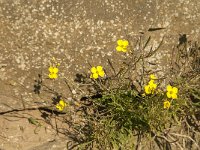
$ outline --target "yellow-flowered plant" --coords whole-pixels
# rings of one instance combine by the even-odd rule
[[[163,105],[164,103],[164,109],[168,109],[170,107],[171,103],[168,101],[164,101]]]
[[[170,85],[168,85],[167,88],[167,93],[166,93],[168,98],[177,99],[178,89],[179,88],[173,87]]]
[[[59,111],[63,111],[67,104],[62,100],[60,100],[58,104],[57,103],[56,107]]]
[[[48,75],[50,79],[55,79],[59,76],[57,74],[59,70],[57,67],[50,66],[48,70],[49,70],[49,75]]]
[[[148,66],[143,66],[145,63],[145,58],[149,58],[151,56],[159,49],[160,45],[153,51],[153,45],[149,53],[147,53],[149,48],[145,49],[151,39],[150,36],[145,44],[141,44],[143,38],[139,39],[141,42],[136,42],[136,50],[139,49],[145,50],[141,53],[136,54],[138,55],[127,55],[128,57],[123,60],[122,66],[117,64],[117,70],[113,67],[112,63],[108,58],[108,62],[113,72],[113,74],[105,79],[107,80],[85,80],[85,82],[90,84],[84,84],[89,86],[88,90],[89,94],[81,102],[81,108],[85,108],[83,113],[87,115],[82,115],[85,121],[78,130],[81,133],[91,133],[89,136],[84,134],[80,139],[86,139],[84,143],[80,147],[84,149],[97,149],[101,146],[101,149],[134,149],[136,145],[141,144],[134,140],[137,139],[134,135],[139,135],[143,137],[153,138],[150,144],[155,140],[154,136],[162,136],[160,142],[161,145],[166,145],[166,142],[170,141],[171,139],[169,135],[174,132],[173,128],[180,125],[181,129],[188,121],[184,118],[191,114],[187,112],[197,112],[188,106],[192,106],[193,101],[190,100],[191,96],[195,99],[199,98],[198,89],[193,89],[194,95],[188,95],[186,94],[191,94],[184,76],[183,80],[179,77],[172,81],[175,85],[177,84],[181,89],[181,93],[179,94],[178,88],[167,85],[167,92],[159,87],[162,78],[158,77],[153,74],[149,75],[148,80],[141,91],[141,83],[143,86],[144,77],[148,71]],[[126,40],[119,39],[116,46],[116,50],[120,52],[131,52],[131,54],[138,53],[133,49],[131,49],[132,45]],[[90,69],[91,73],[89,78],[96,79],[104,76],[105,74],[102,66],[95,66]],[[136,80],[136,82],[134,82],[135,73],[141,69],[134,66],[138,63],[143,69],[141,76],[141,81]],[[185,87],[186,83],[185,95],[182,95]],[[177,93],[180,100],[173,100],[177,98]],[[80,106],[74,102],[74,106]],[[88,102],[92,102],[92,104],[88,106]],[[93,89],[91,91],[91,85],[93,85]],[[181,125],[182,121],[186,122],[182,125]],[[90,126],[93,128],[83,128]],[[76,132],[77,130],[77,126],[75,126]],[[108,72],[110,73],[105,75],[111,74],[112,72]],[[197,113],[190,113],[193,115]],[[187,101],[188,97],[189,101]]]
[[[98,67],[93,67],[90,69],[91,73],[90,78],[97,79],[100,75],[100,77],[104,77],[105,75],[105,73],[102,66],[96,66]]]
[[[117,41],[117,45],[118,45],[116,48],[117,51],[122,52],[127,52],[127,48],[129,44],[130,43],[126,40],[121,40],[121,39]]]

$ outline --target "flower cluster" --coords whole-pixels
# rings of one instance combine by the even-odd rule
[[[104,77],[105,75],[105,73],[102,66],[98,66],[96,67],[92,67],[90,71],[91,71],[91,72],[90,78],[97,79],[100,75],[100,77]]]
[[[150,94],[154,94],[157,87],[157,84],[153,82],[157,79],[155,75],[153,74],[151,74],[150,77],[150,81],[147,83],[149,84],[144,86],[145,93],[143,95],[144,97],[146,93],[148,95]],[[172,85],[167,85],[166,90],[167,88],[167,90],[166,94],[167,98],[173,99],[177,99],[178,89],[178,88],[170,86]],[[163,104],[164,105],[164,109],[168,109],[170,107],[171,103],[170,101],[166,100],[165,100]],[[161,93],[161,90],[158,89],[156,93],[156,94]]]
[[[154,82],[155,79],[158,79],[154,76],[156,75],[151,74],[150,77],[150,81],[148,82],[148,86],[147,84],[144,88],[146,94],[153,94],[154,93],[156,88],[157,88],[157,84],[155,83]]]
[[[63,111],[67,104],[62,100],[60,100],[58,104],[57,103],[56,107],[59,111]]]
[[[49,75],[48,75],[50,79],[55,79],[59,76],[57,74],[59,70],[58,69],[57,67],[50,66],[48,70],[49,70]]]
[[[129,44],[130,43],[126,40],[118,40],[117,43],[118,46],[116,48],[117,51],[122,52],[127,52],[127,48]]]

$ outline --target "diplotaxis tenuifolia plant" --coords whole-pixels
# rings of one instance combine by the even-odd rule
[[[171,79],[166,83],[163,79],[171,77],[160,77],[160,74],[153,71],[147,71],[144,61],[154,55],[161,47],[163,39],[156,49],[151,47],[150,51],[146,50],[150,42],[151,37],[143,41],[141,36],[135,46],[135,48],[128,39],[120,39],[116,41],[115,50],[116,53],[123,55],[121,64],[113,65],[116,64],[108,59],[107,66],[100,64],[91,65],[86,72],[90,72],[85,76],[85,80],[82,86],[88,87],[93,87],[88,95],[83,94],[81,100],[77,100],[73,103],[76,108],[74,113],[79,112],[80,123],[70,123],[74,133],[74,139],[76,136],[76,141],[73,141],[74,145],[77,149],[103,149],[107,150],[130,149],[138,149],[151,147],[152,141],[159,149],[169,149],[173,146],[181,148],[183,147],[179,141],[175,141],[172,145],[171,141],[176,139],[175,137],[187,138],[194,143],[198,149],[198,143],[188,135],[178,134],[175,133],[175,128],[182,128],[183,125],[188,125],[187,128],[193,128],[189,125],[187,118],[190,117],[195,117],[198,112],[199,103],[193,103],[191,99],[199,100],[198,82],[200,78],[194,73],[194,78],[189,81],[184,75],[189,72],[181,72],[183,76],[177,76],[177,78]],[[59,80],[59,64],[55,61],[55,57],[53,60],[54,63],[50,64],[48,77],[53,81]],[[67,112],[67,111],[71,104],[66,101],[61,97],[59,97],[55,104],[55,109],[60,112]],[[136,78],[131,78],[139,69],[140,71]],[[139,52],[135,52],[135,49],[139,50]],[[172,73],[174,70],[172,67]]]

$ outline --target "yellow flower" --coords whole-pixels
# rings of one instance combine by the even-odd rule
[[[157,88],[157,84],[154,83],[154,80],[150,80],[148,84],[149,85],[147,85],[144,87],[146,95],[147,94],[153,94],[156,88]]]
[[[105,73],[102,66],[98,66],[96,67],[92,67],[90,71],[91,71],[92,75],[91,73],[90,78],[92,78],[97,79],[100,75],[100,77],[104,77]]]
[[[166,101],[162,104],[164,104],[164,109],[166,109],[167,107],[167,110],[170,106],[171,105],[169,101]]]
[[[145,89],[145,93],[147,94],[151,94],[151,89],[149,85],[147,85],[143,88]]]
[[[66,103],[62,100],[60,100],[58,104],[57,103],[56,108],[60,111],[64,110],[65,106],[66,108]]]
[[[178,88],[174,87],[173,87],[170,85],[168,85],[167,88],[167,96],[168,98],[177,99]]]
[[[118,40],[117,43],[118,47],[117,45],[116,50],[120,52],[120,51],[125,52],[127,51],[127,48],[129,44],[130,43],[126,40]]]
[[[55,79],[59,76],[57,74],[59,70],[58,69],[58,68],[50,66],[48,70],[50,71],[48,72],[50,72],[48,76],[49,76],[50,79]]]
[[[52,73],[58,73],[59,69],[58,71],[58,68],[50,66],[49,68],[49,72]]]
[[[158,78],[153,74],[151,74],[150,77],[151,80],[156,80]]]
[[[51,73],[48,75],[50,79],[55,79],[59,76],[55,73]]]
[[[153,89],[155,90],[157,88],[157,84],[154,83],[154,80],[150,80],[149,82],[149,86]]]

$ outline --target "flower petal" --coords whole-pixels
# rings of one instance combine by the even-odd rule
[[[154,90],[157,88],[157,84],[153,84],[152,87]]]
[[[151,94],[151,90],[149,86],[150,85],[147,85],[144,87],[145,91],[146,94]]]
[[[90,71],[93,73],[96,73],[97,71],[98,70],[94,67],[92,67]]]
[[[123,45],[123,40],[118,40],[117,43],[120,47],[121,46]]]
[[[48,69],[50,73],[52,73],[54,68],[53,68],[51,65]]]
[[[65,108],[59,104],[57,104],[56,107],[59,111],[61,111]]]
[[[150,80],[148,83],[149,85],[153,85],[154,84],[154,80]]]
[[[167,91],[172,91],[172,86],[171,85],[167,85]]]
[[[122,52],[127,52],[127,48],[122,48]]]
[[[53,73],[51,73],[48,75],[50,79],[51,79],[55,78],[53,77]]]
[[[58,78],[58,76],[55,72],[53,75],[54,79]]]
[[[177,95],[178,94],[175,93],[171,94],[172,99],[177,99]]]
[[[66,106],[66,103],[62,100],[61,101],[60,99],[59,104],[64,107]]]
[[[94,79],[97,79],[98,78],[98,74],[96,73],[95,73],[92,75]]]
[[[168,98],[171,98],[172,96],[170,92],[168,92],[166,93]]]
[[[103,68],[102,66],[97,66],[97,71],[100,72],[104,69]]]
[[[174,93],[178,93],[178,88],[174,87],[172,88],[174,89],[172,89]]]
[[[58,71],[58,68],[54,67],[53,69],[53,73],[56,73],[54,74],[58,73],[59,69]]]
[[[129,44],[130,43],[126,40],[123,41],[123,46],[127,47]]]
[[[104,71],[99,71],[101,72],[98,72],[100,77],[104,77],[105,73]]]
[[[124,49],[120,46],[118,46],[117,45],[116,50],[120,52],[121,51]]]

